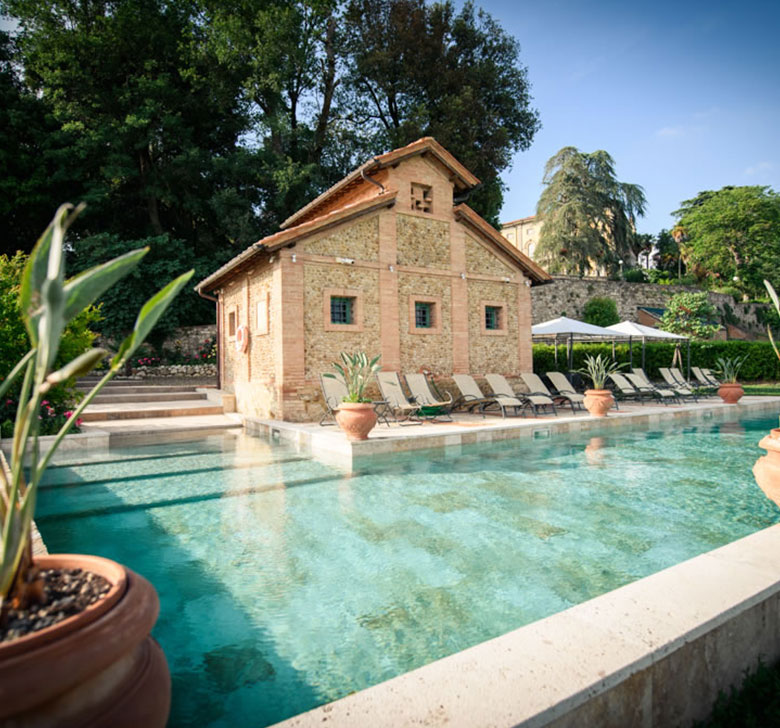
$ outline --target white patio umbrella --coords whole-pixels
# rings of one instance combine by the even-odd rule
[[[608,339],[613,341],[617,338],[629,338],[628,335],[619,334],[607,328],[593,325],[566,317],[558,317],[532,326],[532,337],[535,339],[550,338],[554,339],[556,350],[556,362],[557,360],[557,345],[558,337],[563,337],[567,340],[569,371],[572,367],[573,351],[573,341],[596,339]]]
[[[642,342],[642,367],[644,370],[645,364],[645,345],[646,339],[687,341],[687,378],[690,379],[690,338],[626,320],[608,327],[607,328],[617,334],[629,337],[629,344],[631,360],[633,361],[632,352],[632,338],[641,338]]]

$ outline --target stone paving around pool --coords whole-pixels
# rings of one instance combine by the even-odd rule
[[[583,411],[574,414],[560,410],[558,415],[505,418],[464,413],[453,413],[453,422],[426,422],[421,425],[377,425],[365,441],[349,442],[337,425],[321,426],[316,423],[293,423],[244,417],[244,427],[249,434],[292,442],[316,458],[334,465],[350,468],[356,460],[368,456],[431,448],[448,448],[469,444],[527,437],[547,438],[556,434],[624,426],[655,425],[670,421],[695,420],[731,421],[746,416],[759,416],[780,413],[780,397],[744,396],[738,405],[726,405],[714,398],[700,399],[698,403],[671,405],[620,403],[620,411],[612,410],[606,418],[596,418]]]

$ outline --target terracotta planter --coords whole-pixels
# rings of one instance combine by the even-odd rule
[[[735,405],[744,394],[744,391],[742,387],[739,383],[722,383],[718,390],[718,394],[725,404]]]
[[[159,601],[155,590],[147,580],[115,562],[99,557],[67,554],[36,557],[36,563],[45,568],[80,568],[101,575],[113,585],[104,598],[81,613],[52,626],[0,646],[0,725],[70,728],[81,726],[105,728],[165,727],[170,705],[170,677],[165,657],[159,646],[149,635],[159,613]]]
[[[759,442],[759,446],[767,451],[767,455],[760,457],[754,465],[753,470],[754,476],[759,486],[766,495],[770,499],[780,506],[780,428],[775,428]]]
[[[377,416],[372,403],[354,403],[342,402],[339,406],[336,415],[336,419],[341,428],[344,432],[349,440],[366,440],[369,432],[373,429],[377,420]]]
[[[591,415],[595,417],[605,417],[612,406],[614,402],[611,391],[604,389],[600,390],[590,389],[585,391],[584,406]]]

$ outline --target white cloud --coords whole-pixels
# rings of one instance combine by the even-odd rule
[[[673,127],[669,126],[668,127],[664,127],[656,131],[655,135],[659,137],[677,137],[681,136],[685,134],[685,130],[680,126]]]
[[[774,165],[770,162],[766,161],[762,161],[745,169],[744,174],[748,176],[754,176],[759,175],[765,172],[768,172],[774,169]]]

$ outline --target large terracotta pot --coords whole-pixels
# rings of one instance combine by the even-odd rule
[[[744,391],[742,387],[739,383],[722,383],[718,390],[718,394],[725,404],[735,405],[744,394]]]
[[[600,390],[590,389],[585,391],[584,406],[591,415],[595,417],[605,417],[612,406],[614,402],[612,394],[610,390],[602,389]]]
[[[164,728],[170,705],[170,676],[164,653],[149,635],[159,613],[159,601],[153,586],[142,577],[117,563],[100,557],[66,554],[37,557],[35,562],[43,568],[80,568],[103,576],[113,585],[104,598],[81,613],[52,626],[0,646],[0,725],[31,728],[75,728],[85,726],[92,728]]]
[[[760,457],[754,465],[753,470],[756,481],[767,497],[780,506],[780,428],[775,428],[759,442],[759,446],[767,451],[767,455]]]
[[[339,406],[336,415],[336,419],[341,428],[344,432],[349,440],[366,440],[369,432],[373,429],[377,420],[377,416],[372,403],[354,403],[342,402]]]

